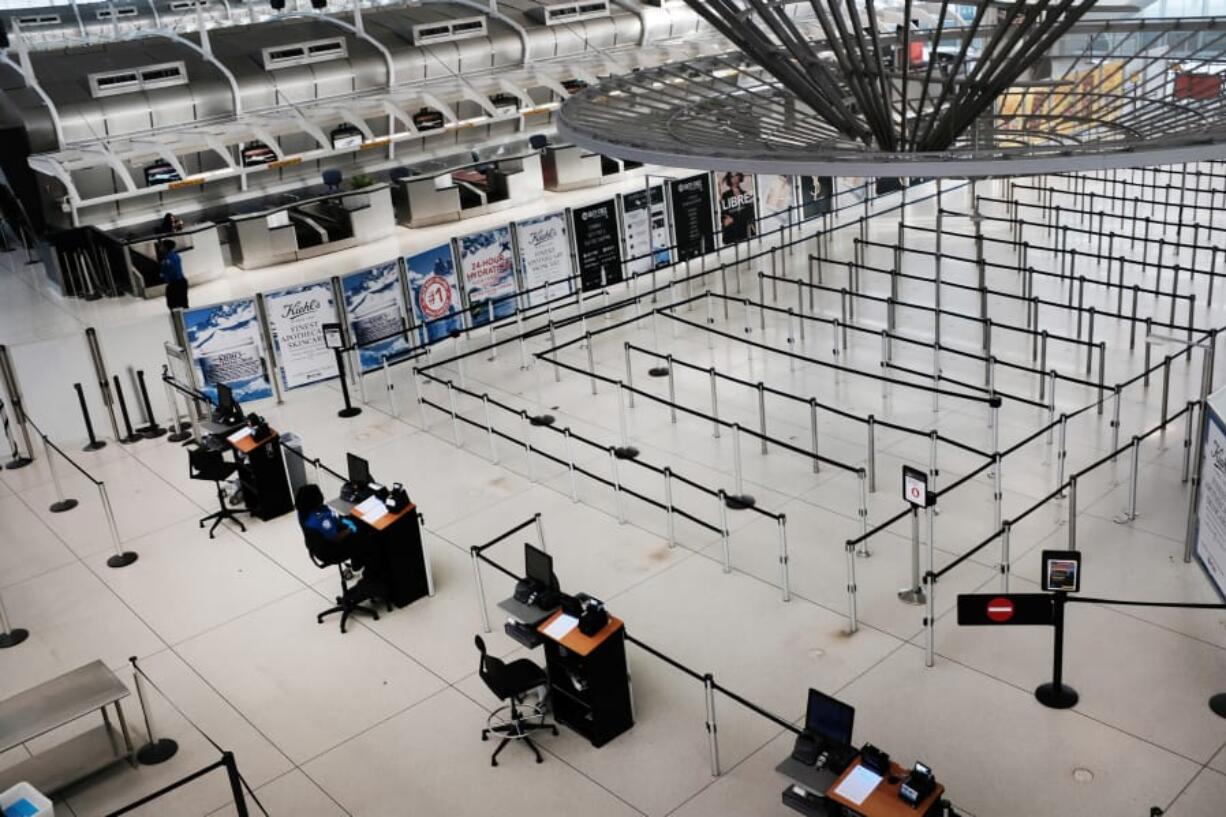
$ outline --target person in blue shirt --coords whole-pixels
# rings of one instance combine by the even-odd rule
[[[172,310],[177,308],[188,309],[188,283],[182,268],[182,261],[175,242],[170,239],[162,239],[158,245],[159,270],[166,287],[165,292],[167,307]]]
[[[306,537],[310,537],[311,548],[320,559],[330,562],[348,561],[356,569],[364,571],[363,581],[369,588],[383,586],[387,567],[384,556],[372,538],[369,529],[340,514],[325,502],[320,488],[314,484],[308,484],[300,488],[295,497],[295,504],[300,525]]]

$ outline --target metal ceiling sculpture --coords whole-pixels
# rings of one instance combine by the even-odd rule
[[[572,98],[561,108],[560,134],[593,150],[642,161],[694,168],[827,175],[912,176],[988,176],[1188,161],[1226,156],[1226,120],[1220,63],[1226,60],[1226,18],[1093,19],[1096,0],[1001,0],[980,2],[969,19],[954,16],[952,3],[901,2],[892,24],[872,0],[812,0],[807,4],[744,0],[685,0],[740,50],[617,77]],[[937,9],[915,22],[921,7]]]

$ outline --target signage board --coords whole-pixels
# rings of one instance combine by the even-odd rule
[[[927,474],[920,469],[904,465],[902,471],[903,499],[914,507],[926,507],[931,503],[927,486]]]
[[[1047,593],[1015,594],[961,594],[957,600],[957,624],[964,626],[1055,626],[1055,609],[1054,597]]]
[[[1043,550],[1041,556],[1042,570],[1041,585],[1046,592],[1080,592],[1081,574],[1081,555],[1080,551],[1064,550]]]

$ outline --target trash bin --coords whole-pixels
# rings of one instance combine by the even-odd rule
[[[296,498],[300,488],[309,483],[306,468],[306,463],[302,456],[303,452],[302,439],[297,433],[288,432],[281,435],[282,446],[287,449],[292,449],[292,453],[288,451],[284,456],[290,488],[291,496]]]
[[[22,782],[0,794],[0,811],[4,817],[54,817],[54,811],[50,800],[28,783]]]

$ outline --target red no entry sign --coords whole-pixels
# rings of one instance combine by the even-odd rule
[[[999,623],[1004,623],[1008,621],[1013,617],[1015,610],[1014,604],[1010,599],[1002,597],[997,597],[988,602],[986,608],[986,615],[991,621]]]
[[[1050,625],[1054,623],[1054,606],[1051,594],[964,594],[958,596],[957,615],[959,625],[981,626]]]

